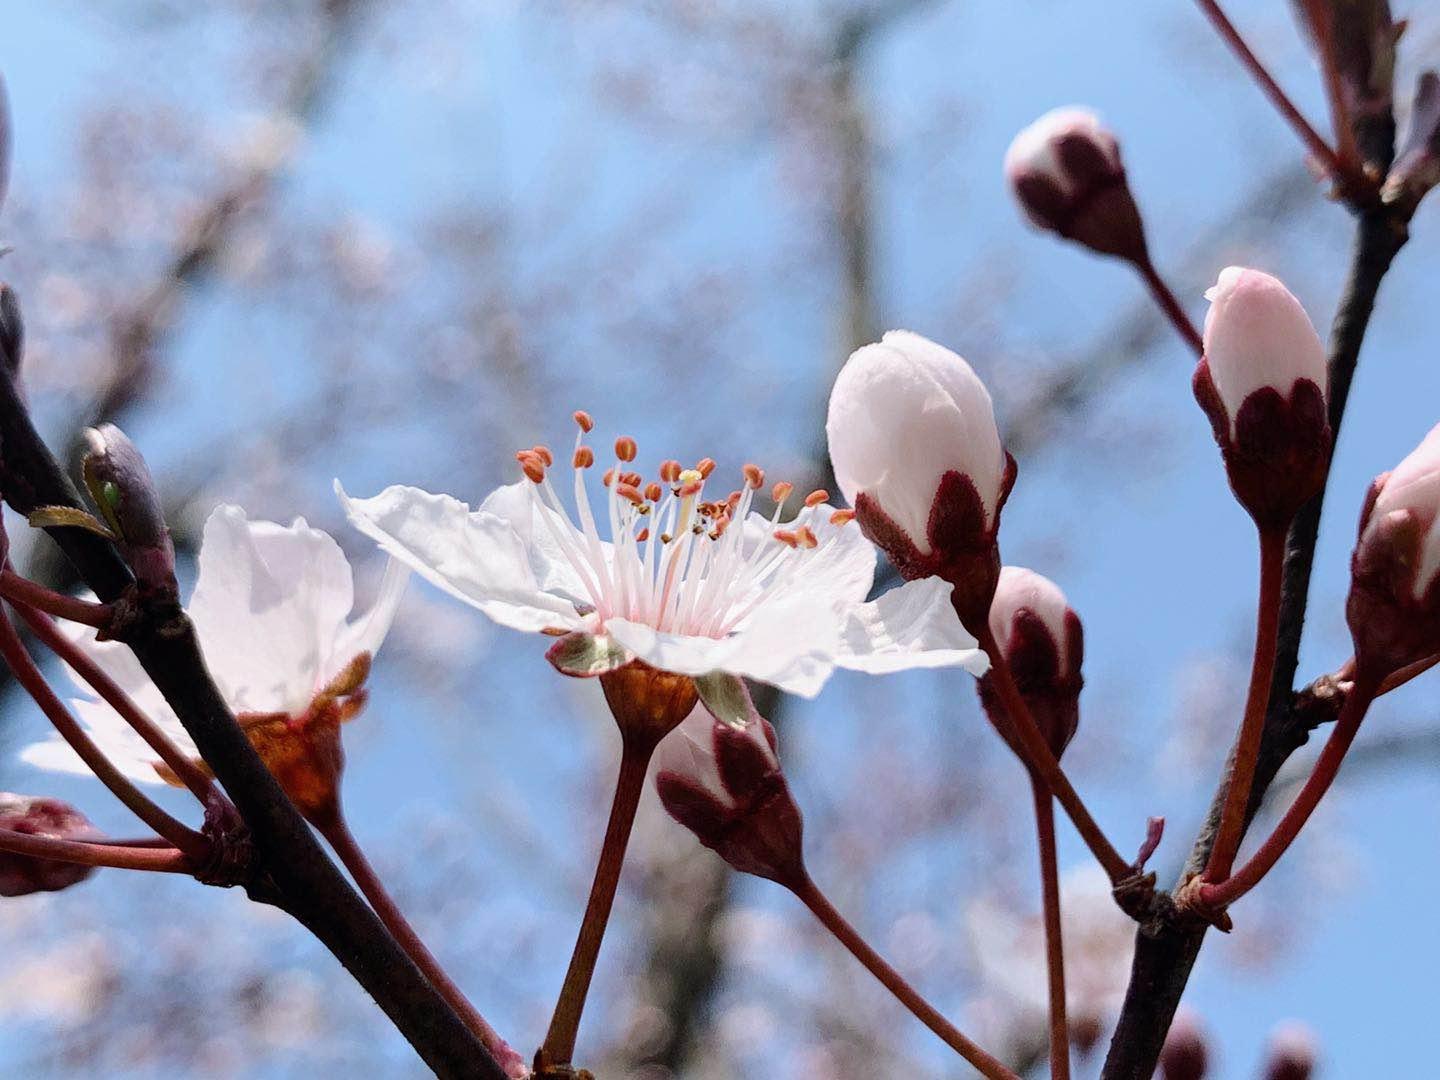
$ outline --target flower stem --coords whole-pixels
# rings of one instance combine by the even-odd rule
[[[79,674],[146,742],[185,785],[204,803],[215,793],[214,782],[192,759],[180,751],[169,737],[142,711],[122,688],[82,649],[58,629],[48,615],[29,606],[12,600],[12,605],[40,641]]]
[[[0,851],[63,862],[101,867],[187,874],[194,871],[189,857],[174,847],[155,848],[130,846],[94,840],[72,840],[0,830]]]
[[[1282,528],[1261,528],[1260,533],[1260,574],[1255,643],[1251,677],[1243,718],[1233,753],[1225,799],[1213,847],[1202,876],[1205,882],[1222,881],[1229,876],[1244,833],[1275,664],[1286,530]]]
[[[517,1078],[525,1076],[527,1071],[523,1057],[508,1044],[480,1014],[421,939],[398,907],[350,830],[344,816],[338,809],[334,814],[315,823],[387,929],[439,993],[497,1061],[508,1076]]]
[[[536,1059],[537,1067],[562,1067],[571,1064],[579,1024],[617,889],[626,849],[655,743],[650,740],[626,738],[622,750],[615,793],[591,891],[572,956],[545,1039]]]
[[[26,605],[55,616],[96,628],[103,628],[110,622],[113,606],[62,594],[31,581],[7,566],[0,570],[0,596],[15,603]]]
[[[1198,357],[1203,355],[1203,338],[1176,297],[1149,258],[1145,257],[1134,265],[1160,309],[1185,341]]]
[[[827,930],[915,1016],[984,1076],[993,1080],[1018,1080],[1016,1074],[960,1032],[881,957],[834,907],[807,874],[802,873],[797,881],[787,884]]]
[[[1314,32],[1335,136],[1337,157],[1348,164],[1358,162],[1359,156],[1351,118],[1342,87],[1336,52],[1337,44],[1332,20],[1323,0],[1301,0]]]
[[[1049,995],[1049,1039],[1051,1080],[1070,1080],[1069,1039],[1060,898],[1053,805],[1053,798],[1041,780],[1032,775],[1032,781],[1041,877]]]
[[[1364,198],[1372,187],[1350,162],[1343,160],[1318,133],[1275,81],[1215,0],[1196,0],[1199,6],[1220,35],[1273,104],[1302,140],[1310,152],[1345,191],[1352,202]]]
[[[1254,888],[1282,856],[1297,836],[1332,783],[1375,695],[1382,679],[1363,671],[1358,675],[1334,728],[1309,777],[1293,803],[1267,839],[1242,867],[1220,884],[1202,886],[1200,895],[1205,905],[1223,908]]]
[[[1060,803],[1069,818],[1114,885],[1133,877],[1135,870],[1114,847],[1091,815],[1065,774],[1036,724],[1015,683],[1007,662],[987,623],[978,628],[979,643],[991,661],[990,675],[1014,734],[1024,754],[1024,761]]]
[[[58,732],[106,787],[142,821],[184,853],[200,859],[208,850],[208,842],[201,835],[170,815],[141,792],[99,749],[69,712],[49,685],[25,647],[7,614],[0,608],[0,657],[11,670],[19,684],[36,702]]]

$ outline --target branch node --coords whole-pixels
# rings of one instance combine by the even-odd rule
[[[1198,873],[1186,878],[1175,891],[1173,901],[1177,915],[1191,917],[1226,933],[1233,929],[1233,922],[1225,908],[1211,903],[1205,899],[1205,883]]]

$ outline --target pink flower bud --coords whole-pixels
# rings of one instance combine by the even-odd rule
[[[1315,1068],[1317,1055],[1317,1041],[1313,1030],[1303,1023],[1291,1021],[1277,1026],[1271,1033],[1263,1076],[1265,1080],[1309,1080]]]
[[[22,834],[59,839],[97,839],[101,835],[79,811],[59,800],[0,792],[0,829]],[[0,852],[0,897],[15,897],[38,892],[59,891],[88,878],[94,867],[10,852]]]
[[[1327,416],[1328,373],[1324,347],[1302,306],[1279,280],[1261,271],[1228,266],[1205,296],[1212,302],[1204,327],[1204,354],[1192,380],[1196,398],[1209,418],[1236,497],[1261,527],[1286,527],[1297,510],[1320,490],[1327,472],[1332,438]]]
[[[791,885],[803,876],[802,816],[791,796],[777,757],[773,726],[754,712],[743,728],[714,719],[703,707],[697,707],[687,719],[660,743],[656,753],[656,789],[667,812],[737,870]]]
[[[956,586],[956,603],[962,619],[983,618],[1000,568],[994,540],[1000,512],[1014,479],[1014,464],[1002,447],[989,394],[968,364],[952,351],[909,331],[891,331],[879,342],[853,352],[837,378],[830,398],[826,429],[835,476],[866,535],[884,551],[907,580],[939,575]]]
[[[1162,1049],[1160,1057],[1160,1073],[1162,1080],[1204,1080],[1208,1069],[1208,1050],[1204,1034],[1194,1014],[1183,1006],[1175,1017]]]
[[[1440,428],[1438,424],[1394,470],[1373,481],[1361,517],[1358,542],[1352,557],[1352,582],[1347,604],[1347,617],[1355,644],[1357,662],[1383,675],[1440,650],[1440,519]]]
[[[1147,259],[1142,219],[1127,184],[1117,140],[1092,111],[1077,107],[1053,109],[1021,131],[1013,140],[1004,158],[1004,174],[1019,204],[1033,224],[1090,248],[1098,253],[1117,256],[1138,263]]]
[[[1006,565],[1001,571],[989,615],[991,630],[1021,694],[1053,753],[1059,758],[1078,728],[1078,697],[1082,688],[1083,632],[1079,618],[1069,606],[1064,594],[1052,581],[1028,569]],[[993,688],[993,676],[987,673],[977,682],[983,706],[998,730],[1010,741],[1009,720]]]

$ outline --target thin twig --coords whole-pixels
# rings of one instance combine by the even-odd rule
[[[1031,776],[1042,887],[1042,903],[1046,948],[1049,1003],[1049,1048],[1051,1080],[1070,1080],[1070,1063],[1061,902],[1059,886],[1053,802],[1053,798],[1042,782]]]
[[[6,566],[0,569],[0,596],[18,604],[24,604],[54,616],[95,628],[104,628],[112,617],[113,610],[110,606],[67,595],[33,582]]]
[[[99,867],[188,874],[193,872],[194,864],[185,853],[173,847],[158,849],[90,840],[69,840],[0,829],[0,851],[69,863]]]

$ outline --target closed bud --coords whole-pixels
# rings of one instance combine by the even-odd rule
[[[1271,1032],[1263,1074],[1264,1080],[1310,1080],[1315,1068],[1317,1056],[1317,1042],[1314,1032],[1308,1026],[1296,1021],[1280,1024]]]
[[[1059,758],[1077,730],[1079,713],[1078,700],[1082,687],[1083,631],[1079,618],[1069,606],[1064,594],[1052,581],[1028,569],[1006,565],[1001,571],[989,615],[990,628],[1029,710],[1054,755]],[[993,687],[993,675],[987,673],[978,680],[979,695],[988,716],[1010,745],[1015,746],[1009,719]]]
[[[1100,254],[1117,256],[1139,264],[1147,259],[1143,223],[1127,182],[1117,139],[1091,111],[1075,106],[1051,110],[1016,135],[1004,158],[1004,174],[1017,200],[1032,224],[1083,245]]]
[[[1205,1036],[1194,1014],[1183,1006],[1176,1015],[1168,1033],[1160,1055],[1160,1080],[1204,1080],[1207,1073],[1209,1056]]]
[[[164,518],[159,494],[145,460],[131,440],[113,423],[84,431],[87,449],[82,461],[82,471],[86,485],[106,523],[117,537],[139,581],[144,585],[174,593],[174,549]]]
[[[790,793],[777,757],[775,734],[770,724],[751,709],[750,719],[739,726],[715,719],[705,708],[699,707],[658,746],[655,786],[666,811],[734,869],[792,886],[803,878],[802,816]]]
[[[1347,603],[1347,618],[1353,638],[1358,666],[1380,676],[1440,651],[1440,529],[1440,428],[1438,424],[1394,470],[1373,481],[1361,516],[1358,541],[1352,559],[1352,581]]]
[[[1426,71],[1419,77],[1405,139],[1382,188],[1382,200],[1388,204],[1400,207],[1406,215],[1412,214],[1425,195],[1440,182],[1440,77],[1433,71]]]
[[[1204,353],[1193,379],[1194,394],[1210,420],[1236,498],[1262,528],[1285,528],[1299,508],[1322,488],[1328,467],[1332,438],[1327,416],[1328,373],[1324,347],[1302,306],[1277,278],[1256,270],[1228,266],[1205,296],[1212,302],[1204,325]]]
[[[20,834],[67,840],[97,840],[101,835],[79,811],[59,800],[0,792],[0,829]],[[15,897],[38,892],[59,891],[88,878],[95,867],[10,852],[0,851],[0,897]]]
[[[1002,448],[989,393],[969,365],[957,354],[915,333],[891,330],[882,340],[853,352],[837,378],[830,399],[826,427],[834,473],[866,536],[884,551],[906,580],[938,576],[954,585],[954,603],[962,620],[973,628],[985,617],[1000,569],[996,536],[1000,513],[1014,480],[1014,462]]]

